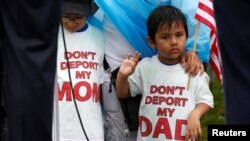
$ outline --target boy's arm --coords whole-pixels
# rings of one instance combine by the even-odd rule
[[[116,81],[116,91],[119,98],[126,98],[131,96],[129,88],[128,77],[129,76],[123,76],[118,72],[117,78]]]
[[[117,75],[116,84],[116,88],[117,94],[119,98],[126,98],[130,96],[131,95],[129,89],[128,77],[135,71],[135,67],[136,67],[138,63],[140,58],[140,54],[139,53],[135,53],[135,54],[131,56],[127,56],[124,60],[120,67],[119,71]]]
[[[187,122],[187,123],[186,140],[190,139],[193,140],[197,140],[201,138],[202,136],[202,132],[200,123],[200,119],[203,115],[209,111],[211,107],[205,103],[200,103],[196,105],[195,109],[191,111],[188,117]]]

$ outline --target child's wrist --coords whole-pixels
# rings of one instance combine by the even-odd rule
[[[118,72],[117,77],[118,78],[123,79],[127,79],[128,77],[128,76],[120,72]]]

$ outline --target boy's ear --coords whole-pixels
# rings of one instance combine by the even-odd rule
[[[152,40],[148,35],[147,37],[147,41],[150,47],[155,49],[156,47],[155,42],[154,44],[154,40],[153,42]]]

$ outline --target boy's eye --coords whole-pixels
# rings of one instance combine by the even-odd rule
[[[61,16],[64,18],[70,18],[66,15]]]
[[[180,37],[184,35],[185,34],[181,33],[177,33],[177,35],[175,36]]]
[[[168,39],[170,37],[168,35],[164,35],[163,37],[162,35],[162,39]]]
[[[72,18],[79,19],[83,19],[85,17],[81,15],[75,15],[77,16],[73,16]]]

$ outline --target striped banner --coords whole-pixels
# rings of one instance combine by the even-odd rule
[[[196,19],[201,22],[208,26],[211,30],[210,35],[210,58],[209,62],[212,69],[216,75],[219,80],[220,80],[221,84],[223,84],[222,71],[222,66],[220,53],[217,40],[217,34],[215,21],[214,17],[213,2],[212,0],[200,0],[198,4],[198,9],[195,16]]]

